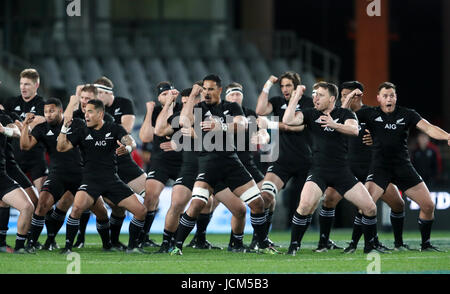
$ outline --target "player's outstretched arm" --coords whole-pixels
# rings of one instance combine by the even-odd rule
[[[450,134],[437,126],[434,125],[430,123],[426,120],[422,119],[417,123],[416,127],[420,130],[425,133],[429,136],[434,139],[439,140],[447,141],[449,146],[450,146]]]

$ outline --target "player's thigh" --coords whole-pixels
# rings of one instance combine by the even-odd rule
[[[33,204],[22,188],[17,187],[17,188],[9,192],[3,196],[2,201],[8,205],[9,206],[14,208],[22,213],[30,214],[31,215],[32,214],[34,210],[34,206]]]
[[[362,210],[365,215],[370,216],[376,215],[376,207],[375,203],[372,198],[365,186],[359,181],[354,187],[347,191],[343,196],[357,207]]]
[[[135,193],[139,194],[143,191],[145,190],[146,180],[146,174],[144,173],[143,172],[140,176],[127,183],[127,184]]]
[[[426,212],[424,213],[432,214],[434,211],[435,206],[428,189],[424,182],[422,182],[404,191],[404,194],[408,196],[411,199],[418,204],[422,211]]]
[[[305,215],[311,214],[319,201],[323,193],[323,191],[319,186],[318,184],[313,181],[306,181],[301,192],[300,201],[297,210],[300,214]]]
[[[50,209],[52,207],[54,203],[54,199],[53,195],[49,192],[45,191],[41,191],[36,209],[36,214],[41,215],[45,215]]]
[[[128,197],[122,200],[118,203],[118,206],[126,209],[132,213],[136,219],[143,220],[144,220],[147,212],[147,210],[144,205],[141,204],[138,199],[134,194],[133,194]]]
[[[324,195],[324,197],[322,205],[327,208],[335,208],[339,202],[341,199],[342,201],[342,197],[339,192],[337,192],[334,188],[330,187],[328,187],[325,192]]]
[[[56,205],[57,208],[63,211],[67,211],[72,205],[74,200],[74,194],[70,191],[66,191]]]
[[[82,213],[93,205],[94,205],[94,198],[90,196],[87,192],[79,190],[76,194],[74,198],[71,215],[75,218],[80,218]]]
[[[383,200],[390,207],[392,211],[396,212],[400,212],[404,210],[404,201],[402,198],[398,189],[394,184],[390,183],[385,191],[385,193],[381,196],[381,200]]]
[[[192,194],[192,191],[186,187],[182,185],[175,185],[177,186],[173,186],[171,198],[171,204],[169,210],[174,210],[182,213],[191,198]]]
[[[369,193],[375,203],[376,203],[379,198],[384,194],[384,191],[382,187],[381,187],[376,183],[372,181],[367,181],[364,186]]]
[[[220,193],[215,194],[215,198],[223,204],[231,213],[236,217],[240,217],[245,216],[246,212],[246,207],[243,201],[236,196],[231,190],[227,189],[224,190],[219,192]]]

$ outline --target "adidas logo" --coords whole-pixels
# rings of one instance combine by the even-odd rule
[[[322,123],[322,122],[319,117],[318,119],[314,121],[317,123]]]
[[[211,112],[209,111],[204,115],[207,116],[212,116]]]
[[[13,110],[16,111],[21,111],[21,107],[19,106],[15,106],[17,107]]]
[[[93,138],[90,133],[85,139],[86,140],[93,140]]]
[[[54,134],[50,129],[49,132],[45,135],[49,136],[53,136]]]
[[[281,106],[281,109],[287,109],[287,104],[283,104],[285,105]]]
[[[383,122],[383,118],[382,120],[381,116],[378,117],[374,120],[378,122]]]

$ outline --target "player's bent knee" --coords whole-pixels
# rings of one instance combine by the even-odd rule
[[[377,205],[376,207],[375,203],[371,203],[370,205],[363,209],[362,210],[363,214],[369,217],[374,216],[377,214]]]
[[[435,209],[435,205],[432,200],[428,201],[427,201],[421,205],[420,210],[421,208],[422,212],[428,215],[434,214],[433,213]]]

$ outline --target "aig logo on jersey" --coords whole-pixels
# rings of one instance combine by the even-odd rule
[[[385,129],[394,130],[398,129],[397,128],[397,125],[395,124],[391,124],[387,123],[385,126]]]

